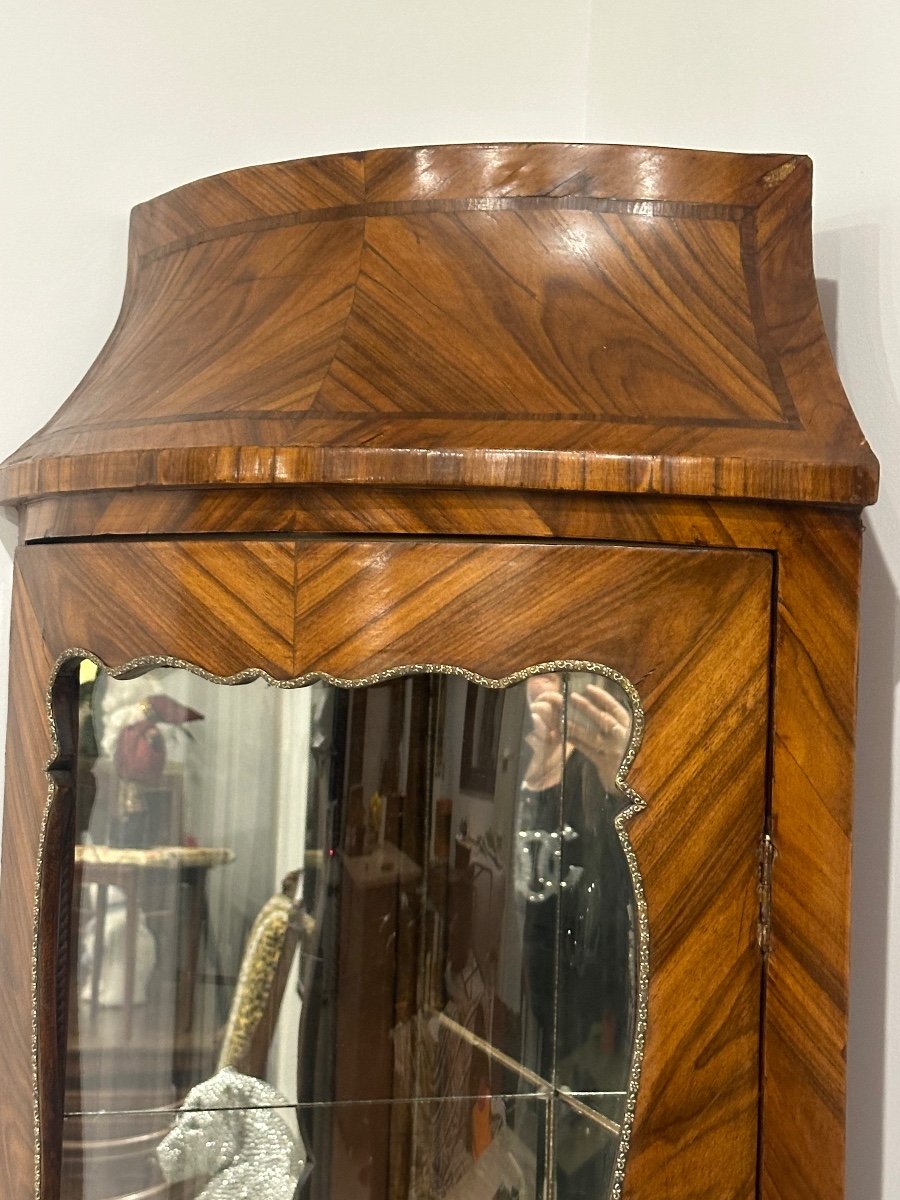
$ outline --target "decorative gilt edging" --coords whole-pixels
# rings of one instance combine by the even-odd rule
[[[249,668],[229,676],[219,676],[183,659],[141,655],[113,669],[89,650],[72,646],[61,653],[54,664],[45,698],[45,708],[50,732],[52,753],[44,769],[48,776],[48,790],[41,822],[33,898],[31,984],[32,1025],[31,1038],[35,1200],[58,1200],[42,1196],[40,1105],[38,1070],[38,956],[40,901],[47,828],[57,789],[50,772],[61,750],[53,707],[54,690],[63,667],[74,660],[87,660],[113,678],[120,678],[157,668],[181,669],[214,684],[236,686],[262,679],[267,685],[289,691],[320,682],[339,688],[363,688],[403,676],[431,674],[455,676],[484,687],[500,690],[525,681],[531,676],[556,672],[589,672],[609,678],[621,687],[630,700],[633,715],[628,746],[615,780],[628,805],[613,820],[628,865],[634,891],[639,933],[638,975],[635,1026],[625,1108],[614,1173],[606,1200],[620,1200],[633,1125],[645,1048],[648,1016],[649,966],[649,930],[647,908],[641,872],[625,825],[648,805],[625,781],[641,743],[645,719],[640,697],[632,682],[613,668],[586,660],[554,660],[530,666],[499,678],[487,677],[459,666],[444,664],[406,664],[359,678],[343,678],[323,672],[310,672],[284,681],[259,668]]]

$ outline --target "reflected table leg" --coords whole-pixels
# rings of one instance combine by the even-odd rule
[[[100,881],[97,885],[97,897],[94,918],[94,940],[91,970],[90,1009],[90,1018],[92,1023],[96,1023],[99,1007],[99,996],[101,975],[104,953],[106,919],[108,900],[108,884]]]
[[[125,977],[123,1003],[124,1007],[124,1038],[127,1043],[132,1039],[138,932],[138,918],[139,914],[138,899],[137,874],[135,868],[126,872],[122,880],[126,906],[125,947]]]

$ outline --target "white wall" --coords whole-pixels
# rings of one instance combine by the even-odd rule
[[[637,6],[600,0],[459,0],[452,6],[417,0],[297,5],[284,0],[158,0],[152,5],[46,0],[6,6],[0,37],[0,110],[5,115],[0,150],[0,285],[3,307],[0,370],[0,458],[47,420],[92,360],[116,317],[124,275],[126,224],[130,205],[195,177],[255,162],[378,145],[497,139],[632,141],[741,150],[807,152],[814,158],[817,265],[844,381],[885,472],[881,503],[870,515],[865,566],[851,1077],[849,1200],[891,1200],[900,1194],[900,1141],[883,1135],[900,1127],[900,810],[892,819],[892,748],[897,742],[896,693],[899,663],[900,484],[897,480],[900,360],[900,90],[900,7],[884,0],[747,0],[740,6],[716,0],[646,0]],[[13,526],[0,521],[0,611],[7,620]]]

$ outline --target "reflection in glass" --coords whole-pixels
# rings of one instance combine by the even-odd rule
[[[237,1197],[252,1137],[214,1163],[182,1147],[184,1130],[220,1126],[210,1115],[225,1110],[279,1141],[290,1179],[271,1177],[261,1196],[334,1200],[496,1200],[608,1196],[613,1185],[636,1036],[638,929],[634,885],[614,819],[629,805],[616,781],[634,723],[628,693],[604,672],[548,672],[496,689],[450,674],[412,674],[364,687],[274,687],[261,680],[228,687],[171,667],[120,680],[84,661],[81,674],[73,921],[66,1091],[64,1200],[106,1200],[125,1195]]]

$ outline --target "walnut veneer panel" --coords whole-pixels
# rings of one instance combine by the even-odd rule
[[[765,1200],[842,1200],[844,1193],[845,1110],[854,729],[856,717],[857,643],[860,537],[858,522],[838,520],[833,514],[810,512],[790,523],[780,558],[776,658],[776,707],[774,727],[772,825],[777,854],[773,875],[773,924],[765,1016],[764,1093],[761,1193]]]
[[[761,961],[756,942],[757,851],[764,824],[771,570],[769,555],[615,547],[458,544],[443,542],[314,543],[301,543],[298,563],[297,668],[360,676],[403,662],[451,662],[496,677],[533,662],[581,656],[613,665],[636,683],[647,712],[646,736],[629,778],[649,806],[629,827],[646,886],[651,936],[650,1018],[647,1051],[624,1195],[631,1200],[651,1200],[665,1179],[667,1196],[712,1200],[755,1196],[759,1086],[758,1055]]]
[[[104,494],[50,498],[25,513],[23,537],[154,532],[201,533],[216,529],[249,532],[492,534],[513,537],[624,538],[636,543],[756,547],[771,551],[778,563],[771,821],[776,832],[773,908],[775,930],[768,965],[761,1194],[765,1200],[839,1200],[843,1195],[845,1060],[849,958],[849,909],[853,731],[856,699],[856,638],[860,529],[856,514],[751,504],[631,497],[561,496],[494,491],[467,492],[340,487],[270,490]]]
[[[41,1132],[41,1200],[58,1200],[62,1091],[58,991],[65,966],[57,961],[57,927],[61,869],[60,840],[66,818],[69,765],[59,771],[57,796],[48,821],[48,846],[41,873],[36,873],[49,783],[44,770],[52,754],[46,702],[54,662],[70,647],[88,648],[112,666],[143,655],[179,657],[223,676],[253,665],[281,678],[291,674],[295,554],[293,542],[191,542],[23,547],[16,554],[8,746],[0,922],[4,968],[0,975],[0,1048],[3,1054],[5,1087],[0,1104],[0,1178],[4,1198],[33,1197],[35,1172],[31,986],[34,894],[38,876],[43,897],[39,938],[39,1072],[42,1100],[37,1114]]]
[[[0,469],[0,500],[20,502],[41,494],[115,488],[325,482],[670,493],[861,504],[874,499],[878,470],[841,390],[822,327],[810,255],[810,163],[802,158],[600,146],[466,146],[371,152],[254,168],[200,181],[135,210],[129,279],[117,328],[85,379],[54,419]]]
[[[748,570],[769,571],[767,556],[615,546],[512,544],[417,540],[298,542],[295,674],[318,670],[345,677],[370,675],[400,662],[453,662],[489,676],[501,677],[527,664],[561,658],[595,658],[600,639],[609,663],[628,675],[644,696],[642,681],[661,669],[669,646],[692,642],[720,619],[718,605],[738,597],[745,582],[735,564],[750,563]],[[443,657],[435,661],[428,651],[439,643]]]
[[[759,1092],[759,1017],[761,960],[755,945],[756,849],[764,818],[771,561],[769,554],[580,545],[385,542],[213,542],[36,546],[20,551],[16,592],[15,727],[28,729],[20,753],[9,756],[11,806],[5,832],[4,955],[13,966],[0,981],[0,1001],[9,1017],[3,1034],[11,1078],[18,1083],[3,1097],[5,1193],[16,1200],[31,1195],[30,964],[31,930],[21,892],[30,893],[47,786],[41,770],[49,749],[43,699],[52,662],[67,645],[82,642],[115,665],[148,652],[184,656],[219,674],[254,665],[282,675],[312,668],[357,675],[414,661],[454,662],[496,675],[544,658],[579,654],[618,666],[636,682],[647,710],[646,737],[630,778],[649,803],[630,828],[647,888],[651,937],[650,1027],[625,1195],[634,1200],[651,1200],[665,1177],[669,1196],[748,1199],[755,1194]],[[55,1110],[48,1099],[41,1111],[45,1147],[45,1200],[51,1200]],[[93,587],[90,605],[51,602],[71,590],[83,601],[87,578]],[[283,655],[296,629],[296,654],[289,664]],[[43,1037],[52,1037],[53,1021],[43,1015]],[[217,617],[214,632],[205,613],[210,602]],[[167,571],[182,584],[169,590]]]
[[[44,642],[57,655],[70,647],[89,649],[110,666],[137,656],[152,655],[182,659],[220,675],[231,675],[251,664],[281,678],[291,675],[294,567],[294,544],[266,541],[247,542],[195,541],[188,543],[132,543],[67,545],[21,548],[16,557],[17,571],[37,615]]]
[[[498,200],[536,196],[601,198],[629,194],[642,201],[661,201],[668,191],[680,194],[686,204],[758,205],[794,160],[792,155],[745,155],[649,147],[560,144],[502,144],[395,148],[321,157],[230,171],[180,188],[133,210],[133,250],[141,256],[162,251],[175,243],[192,241],[207,233],[254,221],[261,227],[302,213],[327,211],[366,202],[384,202],[465,199],[474,195]]]
[[[2,885],[0,892],[3,968],[0,972],[0,1052],[3,1064],[3,1088],[0,1097],[0,1193],[11,1200],[29,1200],[34,1196],[35,1136],[34,1078],[32,1068],[32,974],[34,927],[33,913],[43,816],[48,793],[48,780],[44,770],[51,757],[51,736],[44,702],[55,657],[42,640],[40,623],[20,578],[15,581],[13,596],[7,767],[3,818]],[[44,1133],[48,1149],[47,1173],[52,1180],[61,1148],[61,1087],[46,1096]],[[43,1009],[51,1052],[56,1042],[55,1007],[52,1002]],[[54,1137],[51,1128],[54,1120],[60,1129]]]

